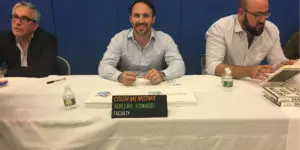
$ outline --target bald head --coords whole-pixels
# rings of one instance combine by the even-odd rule
[[[239,8],[246,9],[257,9],[269,7],[269,0],[239,0]]]
[[[253,36],[258,36],[262,34],[264,30],[266,19],[270,16],[269,5],[269,0],[239,0],[238,19],[243,29],[248,33]]]
[[[249,0],[239,0],[239,8],[241,8],[245,9],[247,5],[247,1]]]

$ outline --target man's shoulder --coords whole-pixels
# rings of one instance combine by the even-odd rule
[[[37,36],[38,38],[45,39],[49,39],[56,40],[56,37],[52,34],[51,33],[46,31],[41,28],[39,28],[35,31],[34,36],[34,37]]]
[[[0,30],[0,37],[2,40],[5,39],[12,37],[12,31],[10,30]]]
[[[235,26],[237,15],[230,15],[228,16],[227,16],[220,18],[213,23],[208,30],[209,31],[220,32],[224,31],[233,30]]]
[[[114,35],[122,36],[126,36],[127,37],[132,31],[133,33],[133,29],[132,28],[126,29],[125,29],[121,31]]]
[[[168,40],[166,41],[173,40],[172,36],[169,34],[163,31],[159,31],[159,30],[152,29],[153,32],[156,40],[160,41],[164,41]]]
[[[115,38],[119,39],[128,38],[129,35],[132,30],[131,28],[129,29],[125,29],[117,33],[113,36],[113,39],[117,39]]]
[[[279,37],[279,30],[277,26],[273,23],[272,22],[267,20],[265,24],[264,35],[265,36],[267,36],[271,38],[272,39],[278,39]]]
[[[212,24],[214,25],[217,25],[222,27],[229,26],[229,27],[234,25],[237,15],[231,15],[227,16],[220,18],[216,21]]]
[[[265,24],[265,29],[268,30],[273,31],[274,33],[274,31],[278,32],[279,31],[277,26],[272,22],[268,20],[267,20]]]
[[[11,30],[3,30],[1,31],[0,32],[0,46],[9,45],[14,42],[14,36]]]
[[[11,33],[11,30],[0,30],[0,35],[3,35]]]
[[[168,33],[164,32],[165,31],[155,30],[153,28],[153,32],[155,33],[155,36],[162,37],[171,37]]]

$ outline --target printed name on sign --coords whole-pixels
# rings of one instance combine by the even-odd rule
[[[112,96],[112,118],[141,118],[160,117],[167,117],[168,115],[167,102],[167,96],[165,95],[115,95],[117,96]]]

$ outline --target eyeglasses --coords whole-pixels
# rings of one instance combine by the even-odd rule
[[[262,12],[252,12],[245,9],[243,10],[249,13],[255,17],[256,18],[258,18],[265,17],[266,19],[270,17],[271,16],[271,12],[270,11]]]
[[[27,23],[31,22],[35,22],[37,21],[26,16],[19,16],[15,14],[12,14],[9,16],[13,23],[14,22],[15,22],[19,19],[21,23],[26,22]]]

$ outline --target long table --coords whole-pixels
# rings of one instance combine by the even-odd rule
[[[132,87],[128,87],[121,84],[103,79],[96,75],[66,76],[66,80],[50,84],[45,83],[50,80],[61,78],[61,76],[50,76],[46,78],[7,78],[9,81],[8,86],[0,88],[0,150],[98,150],[194,150],[300,150],[300,108],[280,108],[263,97],[262,90],[257,81],[251,80],[234,80],[234,87],[229,91],[221,87],[220,77],[200,75],[190,75],[168,82],[164,82],[159,85],[153,86],[141,79]],[[152,86],[157,90],[171,86],[180,86],[191,90],[198,101],[196,106],[169,107],[169,118],[118,119],[111,119],[111,108],[100,109],[86,108],[84,103],[93,89],[103,89],[113,87],[124,88],[142,88]],[[65,85],[70,85],[76,96],[77,108],[72,110],[64,109],[62,97]],[[295,78],[294,84],[299,85],[299,80]]]

